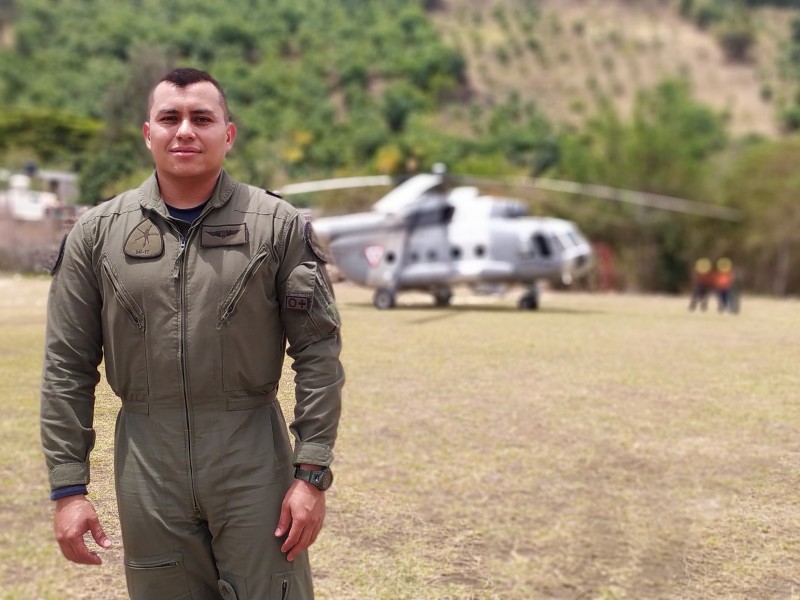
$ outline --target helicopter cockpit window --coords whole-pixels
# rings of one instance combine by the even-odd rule
[[[547,258],[551,257],[552,253],[552,249],[549,240],[544,235],[540,233],[536,233],[532,238],[533,246],[541,256]]]
[[[457,260],[461,259],[462,255],[462,251],[460,247],[455,246],[451,248],[451,257],[456,260]]]
[[[479,246],[476,246],[474,251],[476,257],[483,257],[485,253],[486,248],[482,245],[477,245]]]
[[[451,221],[455,210],[454,206],[447,204],[443,206],[424,207],[413,214],[413,222],[414,226],[420,227],[445,224]]]

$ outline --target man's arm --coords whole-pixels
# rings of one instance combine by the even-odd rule
[[[55,501],[54,525],[56,536],[63,553],[69,560],[87,564],[99,564],[99,558],[88,551],[83,540],[83,534],[90,530],[101,547],[110,544],[103,533],[93,507],[83,494],[90,478],[88,456],[94,444],[93,418],[94,406],[94,390],[99,379],[98,366],[102,357],[102,337],[100,325],[101,299],[91,259],[91,250],[84,236],[83,224],[79,221],[68,236],[53,275],[48,302],[46,339],[41,398],[41,437],[50,479],[51,496]]]
[[[341,392],[344,381],[344,373],[340,360],[341,344],[339,316],[325,265],[311,243],[309,229],[299,215],[287,225],[282,262],[278,274],[281,311],[288,342],[287,354],[294,360],[296,402],[293,421],[290,428],[295,438],[294,465],[314,470],[331,465],[341,409]],[[325,493],[305,481],[295,480],[285,496],[276,535],[288,534],[282,548],[290,561],[315,541],[323,525],[325,513]]]

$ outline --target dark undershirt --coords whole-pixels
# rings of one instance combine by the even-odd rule
[[[208,199],[197,206],[187,209],[175,207],[166,203],[165,204],[170,216],[181,221],[191,224],[198,218],[208,202]]]

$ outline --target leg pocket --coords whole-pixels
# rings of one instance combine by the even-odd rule
[[[183,555],[179,552],[146,557],[127,557],[125,561],[125,567],[129,593],[132,600],[188,600],[192,599],[185,571]]]

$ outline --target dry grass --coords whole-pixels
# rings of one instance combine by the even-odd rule
[[[367,291],[341,284],[337,291],[345,324],[344,360],[348,376],[336,466],[337,482],[330,493],[328,523],[312,554],[319,598],[332,600],[379,599],[755,599],[800,598],[800,502],[797,498],[800,443],[796,340],[800,318],[798,302],[745,297],[742,315],[690,314],[684,298],[545,293],[540,313],[517,312],[513,298],[471,298],[461,291],[451,309],[432,309],[426,297],[403,296],[397,311],[374,311]],[[73,567],[61,559],[52,540],[45,474],[38,445],[37,398],[46,279],[0,279],[2,484],[1,599],[69,598],[110,600],[125,597],[111,485],[109,442],[117,402],[102,388],[98,412],[99,443],[94,455],[92,494],[116,543],[102,568]]]

